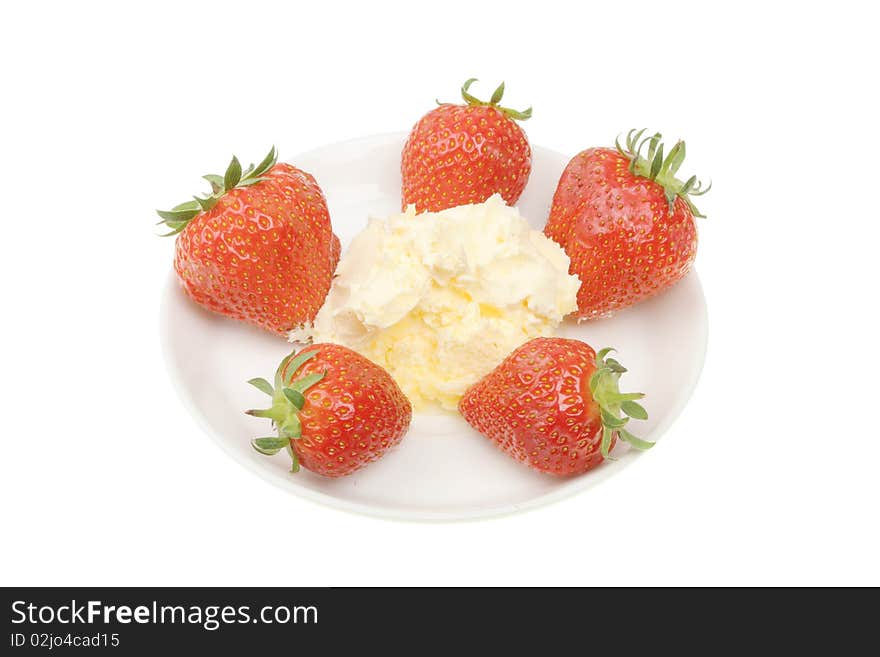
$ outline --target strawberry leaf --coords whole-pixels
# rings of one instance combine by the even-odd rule
[[[214,207],[219,199],[211,195],[210,197],[203,199],[199,197],[194,197],[198,203],[202,211],[208,211]]]
[[[317,351],[302,350],[297,356],[293,353],[286,359],[282,361],[282,365],[279,369],[279,372],[286,372],[284,379],[284,383],[288,385],[293,381],[293,378],[298,370],[303,364],[317,355]]]
[[[501,100],[503,96],[505,85],[503,81],[496,89],[493,93],[490,99],[489,103],[493,105],[497,105]]]
[[[256,184],[265,180],[262,176],[257,178],[252,178],[239,182],[238,185],[239,188],[252,186],[252,185]]]
[[[602,366],[601,362],[604,360],[608,353],[616,350],[613,348],[607,347],[600,350],[596,355],[596,360],[600,367]]]
[[[685,142],[683,141],[678,141],[670,151],[663,165],[664,174],[674,176],[684,161],[686,153]]]
[[[620,429],[618,432],[619,437],[634,447],[643,450],[649,449],[655,445],[655,443],[643,440],[635,436],[624,429]]]
[[[207,174],[201,177],[211,184],[213,192],[217,192],[223,190],[224,181],[223,177],[215,174]]]
[[[285,382],[283,379],[283,374],[288,364],[291,360],[295,358],[297,352],[292,352],[284,358],[281,362],[276,370],[275,375],[275,388],[281,387]]]
[[[305,403],[305,398],[300,391],[287,387],[286,387],[281,390],[285,396],[298,410],[302,409]]]
[[[606,367],[612,371],[612,372],[621,374],[627,372],[627,369],[621,365],[618,361],[612,358],[607,358],[605,362]]]
[[[470,94],[468,90],[473,83],[478,80],[475,78],[470,78],[462,85],[461,92],[462,98],[470,105],[482,105],[483,103],[478,99]]]
[[[283,438],[296,439],[301,437],[301,423],[297,414],[291,414],[279,428],[279,433]]]
[[[621,410],[633,419],[644,420],[648,419],[648,413],[644,407],[634,401],[625,400],[621,404]]]
[[[177,205],[171,209],[171,212],[185,211],[194,210],[200,210],[200,205],[196,202],[192,201],[188,201]]]
[[[649,145],[647,157],[648,161],[653,163],[657,148],[661,141],[662,137],[661,133],[656,133],[646,140]],[[641,150],[641,145],[639,145],[638,149]]]
[[[158,222],[158,224],[167,226],[179,232],[181,230],[186,226],[187,222],[186,220],[171,220],[168,219]]]
[[[197,204],[193,202],[198,207],[195,209],[187,209],[167,211],[157,210],[157,214],[162,218],[168,221],[180,221],[187,222],[196,216],[201,212]]]
[[[609,453],[611,446],[613,435],[613,431],[607,426],[603,426],[602,440],[600,446],[600,452],[603,458],[609,458]]]
[[[603,425],[611,429],[618,429],[624,426],[627,422],[629,418],[618,418],[609,411],[601,407],[600,412]]]
[[[240,163],[236,156],[233,156],[224,176],[224,189],[227,191],[236,187],[240,180],[242,171]]]
[[[294,450],[289,446],[287,450],[292,460],[290,472],[295,473],[299,472],[300,468],[299,458]]]
[[[277,162],[277,152],[273,144],[269,152],[261,162],[257,165],[252,174],[253,177],[258,177],[269,170]]]
[[[660,143],[658,148],[656,154],[651,162],[651,167],[649,177],[652,180],[656,180],[661,168],[663,160],[663,145],[664,144]]]
[[[272,386],[269,382],[262,378],[257,377],[246,382],[255,387],[266,394],[271,396],[274,394],[274,390]]]
[[[255,450],[262,454],[271,456],[277,453],[282,449],[289,446],[289,439],[278,437],[264,437],[254,439],[250,442]]]
[[[305,392],[309,388],[323,379],[327,372],[321,372],[308,375],[291,383],[290,387],[301,393]]]
[[[594,371],[589,380],[589,387],[592,395],[595,397],[600,382],[602,377],[606,374],[610,373],[609,369],[604,367]]]

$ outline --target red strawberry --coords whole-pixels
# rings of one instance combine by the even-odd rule
[[[570,271],[583,281],[578,296],[579,316],[586,319],[605,315],[636,303],[666,289],[681,279],[689,270],[696,254],[697,234],[694,216],[702,217],[689,197],[706,193],[695,176],[682,183],[675,176],[685,157],[685,142],[678,141],[664,160],[660,133],[640,141],[643,131],[630,131],[626,149],[592,148],[579,153],[569,163],[560,178],[544,233],[561,245],[571,259]],[[647,159],[639,154],[646,143],[648,147]]]
[[[527,120],[532,114],[531,108],[521,112],[499,106],[504,90],[504,82],[497,88],[488,102],[480,101],[467,92],[475,78],[464,82],[461,92],[466,105],[442,104],[422,117],[411,131],[402,153],[402,205],[415,204],[417,211],[438,211],[463,204],[480,203],[498,192],[510,206],[517,202],[525,186],[531,169],[531,151],[525,134],[514,120]]]
[[[623,428],[630,418],[647,419],[647,411],[634,400],[644,397],[641,393],[620,394],[618,387],[619,376],[626,371],[615,359],[605,357],[612,349],[603,349],[597,354],[584,342],[560,338],[535,338],[515,350],[495,369],[466,391],[459,405],[460,413],[470,425],[516,459],[540,471],[556,475],[580,474],[600,464],[608,455],[619,437],[639,449],[647,449],[654,444],[638,439]]]
[[[177,235],[175,269],[186,293],[204,307],[230,317],[246,321],[279,334],[311,321],[323,303],[339,258],[339,239],[333,234],[324,195],[313,177],[289,164],[277,163],[274,147],[257,167],[251,166],[243,173],[237,158],[233,158],[224,176],[206,175],[213,191],[211,196],[182,204],[168,212],[159,211],[163,223],[173,230],[167,235]]]
[[[333,477],[347,475],[382,456],[387,450],[399,443],[409,426],[412,414],[411,404],[391,377],[385,370],[348,348],[333,344],[317,344],[285,357],[276,372],[274,387],[263,378],[252,379],[248,382],[272,397],[272,405],[269,409],[247,411],[251,416],[271,418],[280,436],[259,438],[252,441],[254,448],[262,454],[272,455],[286,448],[293,460],[292,473],[301,466],[318,474]]]

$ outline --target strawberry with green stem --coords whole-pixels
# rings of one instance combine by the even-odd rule
[[[272,398],[269,408],[246,411],[251,416],[271,419],[279,435],[254,439],[251,445],[262,454],[270,456],[285,448],[292,460],[292,472],[296,472],[302,467],[324,476],[335,477],[348,475],[381,456],[400,442],[407,430],[412,416],[411,405],[395,382],[385,370],[348,348],[333,344],[318,344],[287,356],[276,369],[274,385],[261,378],[251,379],[249,383]]]
[[[629,419],[647,420],[647,410],[636,401],[644,397],[643,393],[622,393],[619,389],[619,378],[627,370],[616,360],[609,357],[610,347],[597,352],[581,341],[561,338],[535,338],[516,349],[496,368],[466,391],[459,405],[460,413],[469,424],[514,458],[540,471],[560,476],[584,473],[609,458],[618,438],[638,449],[646,449],[654,445],[637,437],[627,429]]]
[[[311,175],[287,163],[278,163],[274,146],[262,161],[243,170],[238,159],[233,157],[223,176],[210,174],[203,177],[211,184],[211,193],[179,205],[169,211],[159,211],[163,224],[172,230],[165,235],[176,236],[174,268],[186,294],[202,306],[224,315],[251,323],[281,335],[313,320],[327,293],[340,253],[340,242],[333,233],[324,193]]]
[[[697,232],[695,217],[702,217],[692,198],[706,193],[712,185],[704,188],[694,175],[684,181],[676,177],[685,157],[685,142],[679,141],[665,154],[660,132],[643,138],[644,130],[628,133],[625,148],[616,142],[616,148],[590,148],[573,157],[561,175],[544,233],[563,247],[570,259],[570,271],[583,281],[578,296],[578,318],[586,319],[604,316],[655,295],[667,289],[686,275],[696,256]]]
[[[532,110],[517,111],[500,105],[505,89],[503,81],[496,89],[488,101],[481,101],[468,91],[476,79],[466,80],[460,91],[465,104],[443,103],[423,116],[412,129],[403,149],[401,163],[403,208],[414,203],[417,212],[438,211],[459,205],[483,202],[498,192],[509,206],[515,204],[523,191],[531,172],[531,150],[524,132],[517,122],[531,118]]]

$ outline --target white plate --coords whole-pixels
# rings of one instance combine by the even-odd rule
[[[292,347],[280,338],[203,310],[184,296],[172,274],[167,284],[161,322],[162,340],[171,376],[185,402],[217,444],[241,464],[271,482],[297,495],[350,511],[409,520],[452,520],[480,518],[527,509],[588,489],[630,464],[640,453],[617,447],[618,461],[607,462],[583,476],[562,479],[532,471],[513,460],[473,430],[457,415],[416,415],[402,445],[348,478],[329,479],[304,471],[292,476],[285,453],[272,458],[256,454],[249,444],[250,438],[266,434],[267,422],[244,415],[243,410],[263,403],[262,394],[245,383],[249,378],[269,375]],[[644,392],[650,420],[638,423],[638,435],[656,441],[681,412],[697,381],[705,355],[707,322],[705,302],[697,275],[693,272],[667,293],[604,320],[562,326],[561,336],[580,338],[595,347],[615,346],[628,370],[621,387]],[[364,225],[369,214],[383,216],[399,211],[400,185],[399,163],[404,134],[374,136],[327,146],[290,159],[295,165],[313,173],[326,194],[335,231],[345,246]],[[558,153],[535,146],[531,177],[518,207],[537,229],[544,227],[555,186],[568,158]]]

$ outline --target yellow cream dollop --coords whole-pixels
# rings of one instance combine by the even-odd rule
[[[353,241],[340,261],[331,289],[312,326],[291,332],[291,341],[332,342],[348,346],[388,370],[417,410],[436,404],[454,410],[466,389],[497,366],[514,349],[533,337],[552,335],[564,316],[575,310],[580,279],[568,274],[569,258],[558,245],[533,228],[496,193],[485,202],[416,215],[413,206],[401,214],[382,219],[373,218]]]

